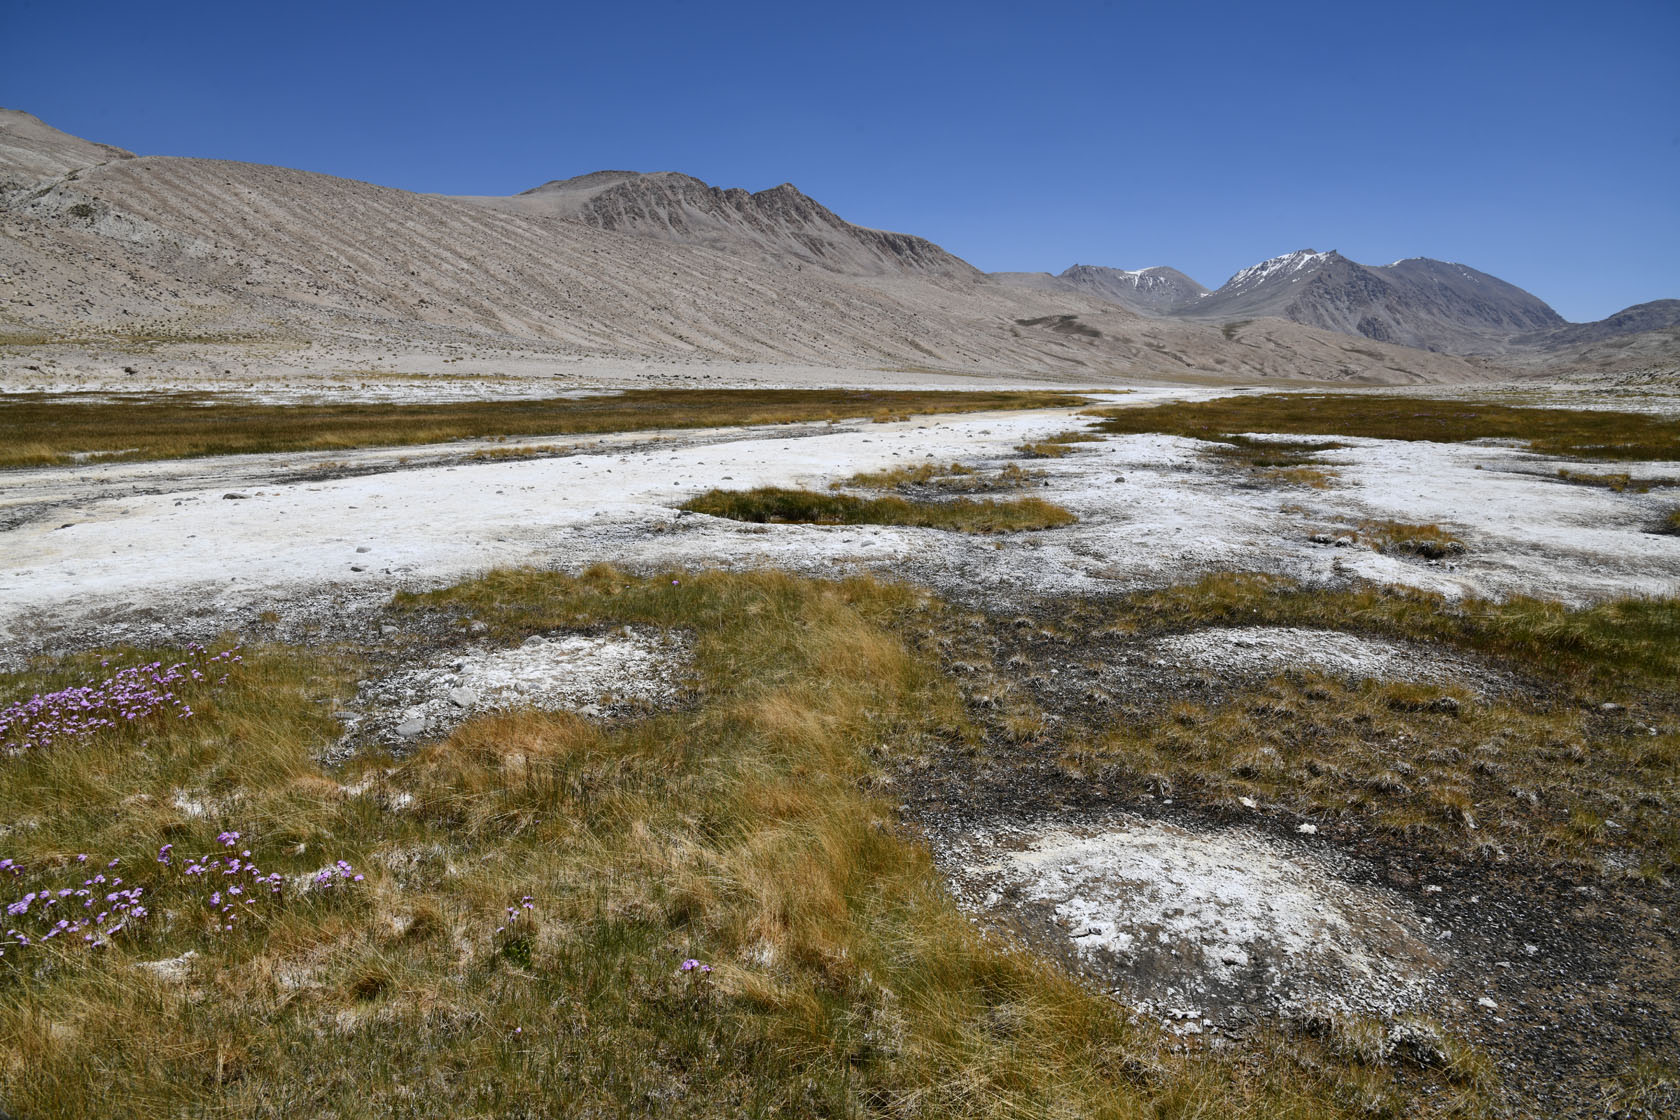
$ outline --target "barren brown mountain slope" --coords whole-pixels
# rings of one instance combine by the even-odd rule
[[[859,276],[813,268],[771,246],[734,245],[730,251],[601,229],[553,215],[518,212],[276,167],[173,157],[125,158],[13,115],[0,121],[0,177],[13,185],[0,196],[0,331],[13,336],[1,362],[14,363],[58,339],[121,343],[164,339],[330,343],[341,348],[410,349],[475,342],[533,354],[928,368],[998,373],[1049,372],[1078,378],[1203,376],[1408,382],[1475,379],[1504,372],[1486,364],[1348,338],[1281,320],[1258,320],[1239,329],[1145,319],[1109,303],[1072,293],[1012,289],[954,267],[945,274],[907,267]],[[102,158],[80,168],[41,175],[40,161],[67,152]]]
[[[475,197],[462,200],[507,211],[566,218],[601,229],[738,252],[770,256],[843,274],[860,275],[922,274],[959,280],[981,280],[980,271],[932,242],[914,235],[869,229],[847,222],[787,182],[760,192],[715,187],[678,172],[645,173],[604,171],[549,183],[511,197]]]

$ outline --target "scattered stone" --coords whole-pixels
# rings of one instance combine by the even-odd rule
[[[452,704],[462,709],[470,708],[478,703],[478,695],[470,689],[464,688],[454,688],[449,691],[448,698]]]
[[[1498,1004],[1492,999],[1484,995],[1477,1000],[1478,1005],[1486,1009],[1495,1010],[1498,1008]]]
[[[249,498],[249,495],[241,492],[228,492],[223,495],[223,500],[245,500]]]
[[[355,551],[361,554],[369,553],[372,550],[367,546],[358,546]]]
[[[1311,823],[1304,822],[1297,826],[1297,833],[1308,835],[1316,835],[1318,831],[1317,826]]]
[[[400,722],[395,729],[396,734],[406,739],[411,739],[419,736],[425,732],[428,722],[422,717],[413,717]]]

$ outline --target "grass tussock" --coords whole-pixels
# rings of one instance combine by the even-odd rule
[[[1399,1065],[1329,1039],[1282,1041],[1259,1062],[1172,1052],[1145,1026],[1040,961],[983,938],[948,899],[924,850],[896,830],[890,802],[870,794],[879,752],[916,752],[935,737],[973,735],[951,682],[893,635],[936,606],[917,591],[865,581],[819,583],[773,574],[637,579],[600,567],[580,577],[506,572],[397,605],[479,619],[497,641],[568,625],[647,624],[691,632],[701,690],[695,707],[612,728],[530,711],[485,716],[401,761],[369,756],[334,774],[314,760],[336,731],[328,711],[359,671],[343,654],[248,649],[242,671],[194,719],[127,728],[107,737],[0,760],[6,851],[26,869],[8,888],[66,872],[80,851],[112,856],[137,884],[158,880],[157,848],[214,848],[219,830],[238,828],[254,859],[291,875],[343,857],[366,877],[329,903],[293,897],[231,932],[213,932],[161,909],[104,949],[8,953],[0,970],[0,1098],[8,1112],[41,1120],[121,1113],[135,1117],[773,1115],[1346,1117],[1477,1113],[1473,1080]],[[6,696],[44,684],[39,674],[5,680]]]
[[[1535,452],[1588,459],[1680,460],[1680,421],[1641,413],[1517,407],[1489,403],[1359,394],[1272,394],[1157,406],[1153,408],[1094,410],[1104,418],[1099,430],[1118,434],[1163,433],[1232,444],[1241,433],[1312,435],[1328,434],[1411,441],[1460,442],[1481,439],[1519,439]]]
[[[415,404],[271,405],[231,401],[199,394],[89,395],[85,398],[23,394],[0,395],[0,467],[37,465],[41,447],[68,462],[72,452],[109,452],[121,459],[162,459],[224,454],[344,449],[369,446],[398,446],[497,436],[525,437],[737,425],[775,424],[871,416],[885,409],[894,417],[1004,409],[1071,407],[1087,402],[1084,396],[1052,392],[809,390],[632,390],[617,394],[575,399],[458,402]],[[34,449],[26,458],[13,454],[25,441]]]
[[[1070,430],[1047,437],[1042,440],[1029,442],[1018,446],[1017,450],[1027,458],[1062,458],[1076,451],[1076,445],[1083,443],[1101,442],[1103,436],[1088,431]]]
[[[680,509],[690,512],[748,522],[832,525],[890,525],[931,528],[968,533],[988,533],[1042,530],[1071,524],[1077,518],[1064,508],[1036,498],[1012,499],[963,499],[936,502],[914,501],[900,497],[862,498],[850,495],[766,487],[745,491],[711,490],[688,501]]]
[[[1366,520],[1359,525],[1359,538],[1378,552],[1416,555],[1429,559],[1461,555],[1467,550],[1463,541],[1449,531],[1435,524],[1418,524],[1387,520]]]
[[[917,465],[856,474],[841,482],[831,484],[831,489],[850,487],[882,490],[891,489],[906,493],[916,493],[926,489],[949,493],[971,493],[1017,489],[1042,480],[1044,472],[1022,468],[1018,463],[1010,462],[995,471],[986,472],[958,463],[945,464],[925,462]]]

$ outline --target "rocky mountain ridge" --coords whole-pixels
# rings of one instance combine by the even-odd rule
[[[692,176],[675,172],[602,171],[564,180],[554,180],[510,198],[471,197],[463,200],[510,211],[559,217],[601,229],[726,251],[770,253],[838,273],[867,276],[908,272],[965,281],[980,280],[979,270],[930,241],[913,235],[871,229],[847,222],[788,182],[759,192],[712,186]]]

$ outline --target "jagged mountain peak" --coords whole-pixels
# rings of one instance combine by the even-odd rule
[[[1284,277],[1294,277],[1299,273],[1348,260],[1333,249],[1323,253],[1309,247],[1273,257],[1246,268],[1233,275],[1219,291],[1251,289],[1266,281]]]
[[[509,198],[478,198],[467,200],[490,207],[558,217],[618,233],[692,245],[851,275],[885,275],[907,272],[965,280],[979,279],[978,270],[931,242],[916,236],[869,229],[846,221],[788,181],[755,193],[739,187],[721,188],[679,171],[646,173],[608,170],[552,181]]]

